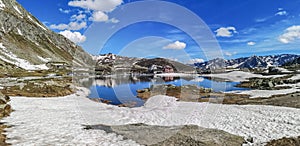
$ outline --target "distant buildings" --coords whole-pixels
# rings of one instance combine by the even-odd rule
[[[174,73],[174,68],[168,65],[162,66],[156,65],[154,64],[150,66],[148,70],[148,72],[156,74],[163,73]]]

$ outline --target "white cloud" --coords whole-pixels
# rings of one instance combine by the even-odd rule
[[[280,11],[275,14],[277,17],[277,15],[280,16],[286,16],[287,14],[287,12],[285,11]]]
[[[281,42],[286,44],[291,42],[295,40],[296,39],[300,39],[300,25],[294,25],[296,26],[292,26],[286,29],[284,34],[280,35],[278,39]]]
[[[110,12],[114,10],[115,8],[123,3],[123,0],[73,0],[75,1],[70,1],[68,4],[69,6],[78,7],[85,9],[96,10],[94,11]]]
[[[178,41],[176,41],[176,42],[168,44],[168,45],[163,47],[163,49],[171,49],[180,50],[186,48],[186,43]]]
[[[225,55],[230,57],[231,56],[238,54],[236,53],[238,52],[231,52],[233,53],[229,52],[224,52]]]
[[[79,30],[87,27],[87,23],[85,22],[71,22],[68,24],[60,24],[56,25],[54,24],[50,25],[51,30],[52,29],[63,30]]]
[[[101,22],[105,22],[109,20],[109,17],[104,12],[100,11],[95,11],[89,19],[90,21]]]
[[[61,8],[59,8],[59,11],[63,13],[68,14],[72,11],[70,10],[65,10]]]
[[[113,11],[115,8],[123,3],[123,0],[73,0],[68,3],[69,6],[78,7],[82,8],[89,11],[91,10],[92,12],[92,16],[88,19],[89,21],[100,22],[117,23],[120,21],[115,18],[109,19],[108,13]]]
[[[70,27],[66,24],[59,24],[57,25],[54,24],[50,25],[50,27],[51,29],[64,30],[69,28]]]
[[[79,14],[77,15],[72,15],[71,17],[71,21],[81,21],[85,19],[86,17],[86,15],[84,14]]]
[[[252,41],[251,41],[246,44],[249,46],[254,46],[256,43]]]
[[[115,18],[112,18],[107,21],[108,22],[115,23],[119,23],[120,21],[119,20]]]
[[[192,59],[186,63],[189,64],[200,63],[204,62],[204,59],[198,58],[194,58],[196,59]]]
[[[86,37],[80,33],[78,32],[72,32],[69,30],[64,30],[66,31],[62,31],[58,34],[60,34],[64,36],[75,43],[81,43],[85,41],[86,39]]]
[[[215,31],[217,33],[216,36],[223,37],[232,37],[233,35],[233,33],[237,33],[236,28],[234,27],[222,27],[220,28]]]

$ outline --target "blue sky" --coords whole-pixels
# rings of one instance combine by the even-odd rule
[[[190,36],[192,35],[186,31],[193,31],[196,33],[199,28],[186,25],[187,29],[183,30],[178,28],[178,25],[193,24],[186,21],[193,21],[190,16],[187,20],[185,13],[177,14],[180,10],[175,9],[165,6],[163,10],[159,10],[146,16],[141,16],[147,7],[139,6],[139,11],[132,11],[131,16],[125,16],[118,18],[123,15],[118,14],[128,8],[128,4],[133,4],[137,1],[130,0],[42,0],[16,0],[22,5],[31,13],[52,30],[65,36],[82,46],[88,52],[92,54],[106,53],[110,52],[122,55],[140,57],[165,57],[183,62],[204,60],[211,59],[211,52],[216,52],[215,50],[207,47],[204,43],[203,37],[212,39],[208,41],[217,40],[223,56],[228,59],[254,55],[268,55],[288,53],[300,54],[300,0],[285,1],[263,0],[246,0],[242,1],[232,0],[172,0],[166,1],[176,4],[199,17],[209,29],[211,33],[199,34]],[[178,22],[177,25],[168,24],[161,22],[146,21],[131,24],[118,30],[106,41],[100,40],[107,31],[125,23],[129,19],[137,17],[150,17],[153,16],[164,17],[160,20],[169,21],[165,18],[172,18],[172,22]],[[211,37],[207,37],[207,35],[214,35]],[[172,13],[168,16],[168,12]]]

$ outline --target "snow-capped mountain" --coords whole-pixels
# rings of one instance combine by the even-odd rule
[[[211,60],[206,62],[200,63],[195,63],[196,66],[201,69],[209,69],[228,68],[264,68],[272,66],[281,66],[296,59],[296,58],[300,57],[300,55],[288,54],[282,54],[280,55],[258,56],[245,57],[241,58],[227,60],[219,58]]]
[[[92,61],[92,58],[80,47],[63,36],[54,32],[50,30],[28,12],[19,4],[14,0],[0,0],[0,66],[3,67],[12,66],[22,68],[27,70],[42,69],[46,68],[45,64],[50,61],[65,62],[71,65],[74,63],[79,66],[85,66],[87,62]]]

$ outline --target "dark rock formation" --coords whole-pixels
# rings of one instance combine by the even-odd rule
[[[161,146],[179,146],[183,145],[188,146],[224,146],[222,145],[238,146],[242,145],[245,141],[242,137],[231,134],[221,130],[203,128],[195,125],[175,126],[158,126],[142,124],[131,124],[129,125],[110,126],[106,125],[98,125],[86,126],[85,130],[86,129],[90,129],[97,130],[97,129],[106,131],[108,133],[115,133],[122,136],[127,139],[131,139],[142,145]]]

